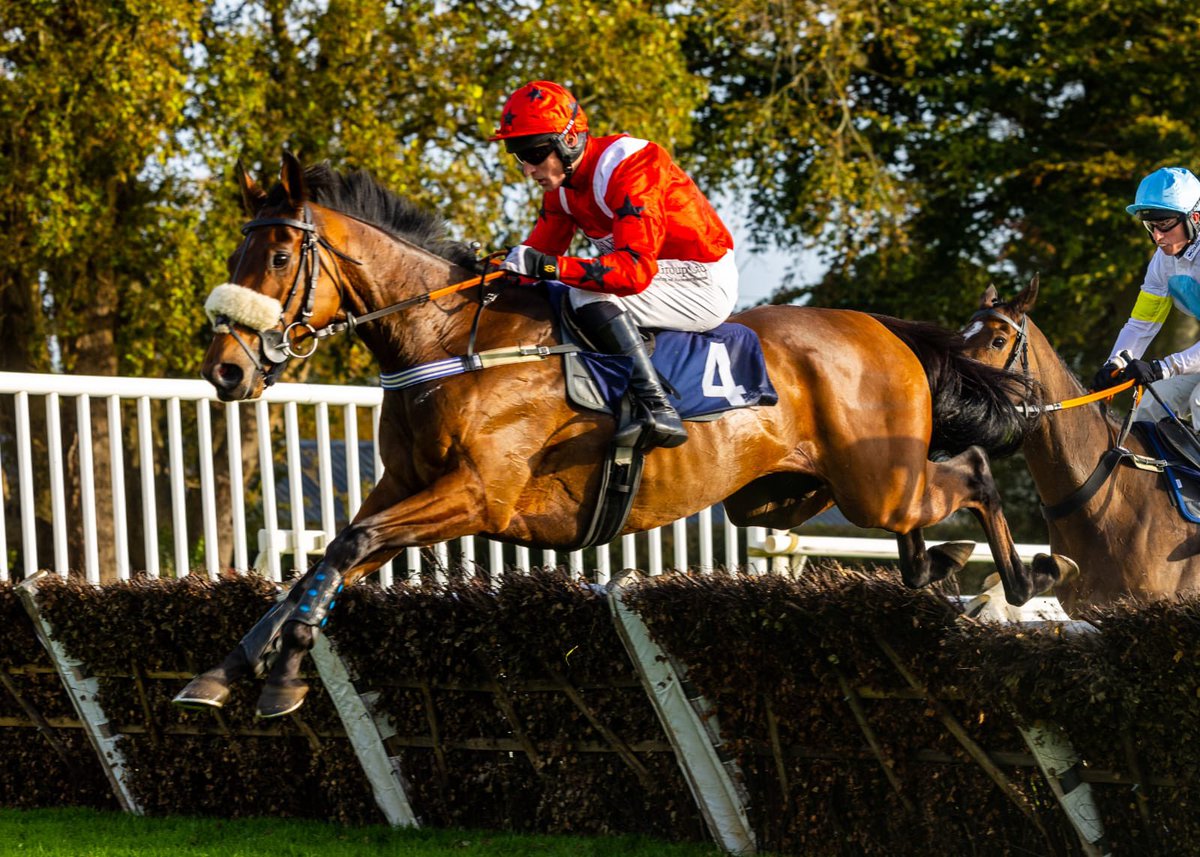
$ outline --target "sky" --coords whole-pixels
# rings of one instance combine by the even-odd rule
[[[761,252],[752,252],[751,227],[737,211],[737,206],[728,200],[714,198],[714,207],[733,235],[736,261],[740,276],[739,289],[740,297],[737,307],[741,309],[761,302],[782,286],[785,274],[798,268],[801,274],[799,282],[811,282],[818,277],[822,269],[815,252],[797,248],[771,248]]]

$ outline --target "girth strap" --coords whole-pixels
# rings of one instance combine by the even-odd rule
[[[1048,506],[1042,505],[1043,516],[1048,522],[1068,516],[1083,507],[1095,494],[1111,475],[1119,464],[1123,463],[1141,470],[1156,472],[1162,472],[1168,462],[1139,455],[1123,447],[1117,446],[1105,451],[1089,478],[1073,493],[1058,503]]]
[[[508,364],[539,361],[559,354],[572,353],[582,350],[576,345],[544,346],[540,345],[517,345],[498,348],[423,364],[398,372],[380,374],[381,388],[388,390],[397,390],[438,379]]]

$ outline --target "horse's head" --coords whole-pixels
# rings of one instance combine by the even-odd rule
[[[968,347],[965,352],[969,357],[989,365],[1006,369],[1026,369],[1028,341],[1028,314],[1036,303],[1040,279],[1035,275],[1028,286],[1011,301],[1000,300],[994,286],[989,286],[982,296],[979,307],[961,333]]]
[[[316,348],[319,333],[339,316],[342,287],[339,260],[352,261],[336,250],[318,229],[325,226],[321,211],[306,198],[304,171],[296,157],[284,152],[279,186],[267,194],[246,172],[239,161],[236,172],[249,222],[242,228],[243,240],[228,261],[230,281],[213,289],[204,306],[216,332],[205,356],[201,374],[213,384],[221,401],[232,401],[257,398],[292,358],[304,359]]]

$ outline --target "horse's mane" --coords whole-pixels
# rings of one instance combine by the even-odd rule
[[[304,176],[307,198],[315,203],[373,225],[392,235],[428,250],[462,267],[475,271],[480,267],[475,252],[468,244],[447,238],[445,220],[387,189],[365,170],[355,170],[343,174],[332,168],[327,161],[305,167]],[[269,191],[265,205],[269,207],[286,205],[287,195],[282,185],[278,184]]]
[[[884,316],[874,316],[911,349],[925,368],[933,398],[934,427],[930,450],[930,455],[955,455],[973,445],[981,446],[993,457],[1002,457],[1016,451],[1035,422],[1024,415],[1017,402],[1036,404],[1042,399],[1038,385],[1021,374],[986,365],[967,356],[965,341],[959,333],[932,323],[903,320]]]

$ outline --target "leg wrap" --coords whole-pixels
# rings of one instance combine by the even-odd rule
[[[247,662],[258,678],[266,677],[279,650],[282,630],[287,621],[295,621],[323,628],[334,603],[334,598],[344,588],[342,584],[343,577],[340,573],[318,566],[293,585],[285,598],[274,605],[251,629],[240,641],[239,646]]]
[[[319,566],[315,573],[307,576],[297,588],[300,593],[294,613],[288,618],[315,627],[324,627],[327,622],[329,613],[334,606],[336,597],[344,588],[342,574],[329,568]]]
[[[261,678],[265,677],[278,651],[281,632],[285,623],[291,619],[296,605],[289,595],[287,599],[279,601],[262,617],[240,641],[239,646],[248,664],[253,670],[256,677]]]

